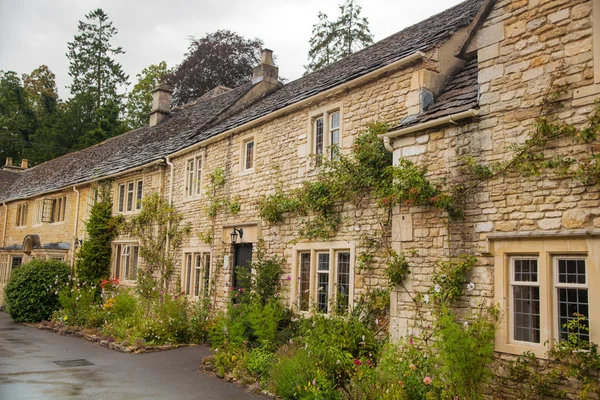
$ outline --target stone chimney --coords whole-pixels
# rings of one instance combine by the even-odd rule
[[[21,169],[27,169],[28,167],[28,159],[22,159],[21,162]]]
[[[268,83],[273,85],[277,85],[278,81],[278,67],[275,66],[273,60],[273,51],[268,49],[263,49],[261,55],[261,61],[259,65],[253,68],[253,72],[252,83],[255,84],[262,82]]]
[[[0,168],[0,169],[5,170],[13,171],[14,172],[18,172],[26,169],[28,165],[28,161],[27,159],[23,159],[21,163],[21,166],[15,165],[13,165],[13,158],[11,157],[6,157],[6,160],[5,165]]]
[[[163,121],[170,113],[171,100],[172,90],[168,86],[164,84],[159,84],[152,92],[153,99],[152,104],[152,109],[151,109],[149,126],[151,127],[156,125]]]

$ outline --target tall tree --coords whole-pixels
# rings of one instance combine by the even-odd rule
[[[79,149],[84,148],[111,137],[122,133],[126,130],[119,119],[119,115],[122,111],[122,97],[118,92],[121,86],[127,85],[128,76],[124,73],[121,65],[115,61],[114,57],[125,53],[121,47],[113,47],[111,40],[118,32],[109,19],[108,15],[101,9],[96,9],[86,15],[86,22],[79,21],[78,33],[74,38],[73,42],[69,42],[67,56],[70,61],[69,74],[73,79],[70,89],[73,96],[66,105],[65,121],[68,127],[67,135],[73,149]]]
[[[101,9],[96,9],[86,15],[87,22],[79,21],[78,29],[79,33],[74,38],[73,42],[69,42],[67,57],[70,61],[69,74],[73,80],[70,90],[72,95],[76,96],[84,93],[90,95],[97,109],[110,101],[120,103],[120,97],[117,93],[120,86],[128,84],[128,76],[124,73],[120,64],[115,61],[114,57],[120,54],[124,54],[122,47],[112,47],[111,40],[118,32],[109,19],[108,15]]]
[[[28,74],[23,74],[23,82],[30,107],[35,114],[37,125],[35,132],[30,137],[30,146],[24,149],[22,156],[29,159],[32,166],[67,153],[70,149],[67,145],[65,126],[62,122],[62,114],[64,110],[64,105],[60,103],[57,92],[54,73],[46,65],[42,65]]]
[[[305,74],[318,70],[351,54],[373,43],[373,36],[370,32],[367,18],[360,15],[362,9],[356,2],[356,0],[347,0],[344,4],[339,6],[340,10],[340,15],[337,20],[333,22],[329,21],[326,15],[320,12],[318,14],[319,22],[313,26],[313,34],[309,42],[310,46],[308,57],[308,63]]]
[[[4,165],[5,157],[11,157],[17,160],[22,159],[23,149],[30,146],[30,138],[37,128],[37,121],[34,112],[29,103],[27,93],[17,73],[13,71],[4,71],[0,70],[0,162]]]
[[[325,13],[319,12],[318,16],[319,22],[313,26],[312,36],[309,42],[310,46],[309,53],[308,52],[309,64],[305,68],[306,70],[305,75],[311,72],[319,69],[332,63],[337,59],[335,45],[337,32],[335,23],[331,22]]]
[[[157,85],[161,83],[164,77],[168,74],[172,72],[167,66],[166,62],[164,60],[158,64],[153,64],[148,67],[143,69],[141,73],[136,75],[138,81],[134,86],[132,90],[128,95],[126,105],[128,126],[132,129],[135,129],[147,125],[152,102],[152,91]]]
[[[252,75],[252,68],[258,64],[263,43],[260,39],[247,39],[229,30],[220,30],[199,39],[191,38],[191,42],[183,62],[176,67],[174,72],[168,76],[167,83],[174,89],[173,102],[177,105],[183,105],[198,98],[215,87],[220,85],[230,87],[235,87],[249,80]]]

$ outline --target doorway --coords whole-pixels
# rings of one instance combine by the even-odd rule
[[[251,274],[252,248],[252,243],[244,243],[242,244],[235,244],[234,247],[233,279],[233,287],[236,289],[242,288],[245,290],[249,288]]]

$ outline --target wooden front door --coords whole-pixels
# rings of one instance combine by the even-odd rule
[[[251,267],[250,263],[252,260],[252,243],[234,244],[234,261],[233,282],[233,286],[236,290],[240,288],[248,289],[249,281],[251,274]]]

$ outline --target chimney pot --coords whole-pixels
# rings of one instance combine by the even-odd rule
[[[22,159],[21,162],[21,168],[23,169],[27,169],[28,167],[28,159]]]
[[[166,118],[166,116],[170,114],[171,99],[172,91],[168,86],[164,84],[159,84],[152,92],[153,99],[149,126],[154,126],[156,125]]]
[[[261,64],[263,64],[274,65],[273,58],[273,51],[269,49],[263,49],[261,53]]]
[[[6,166],[13,166],[13,161],[12,157],[6,157],[5,167]]]

